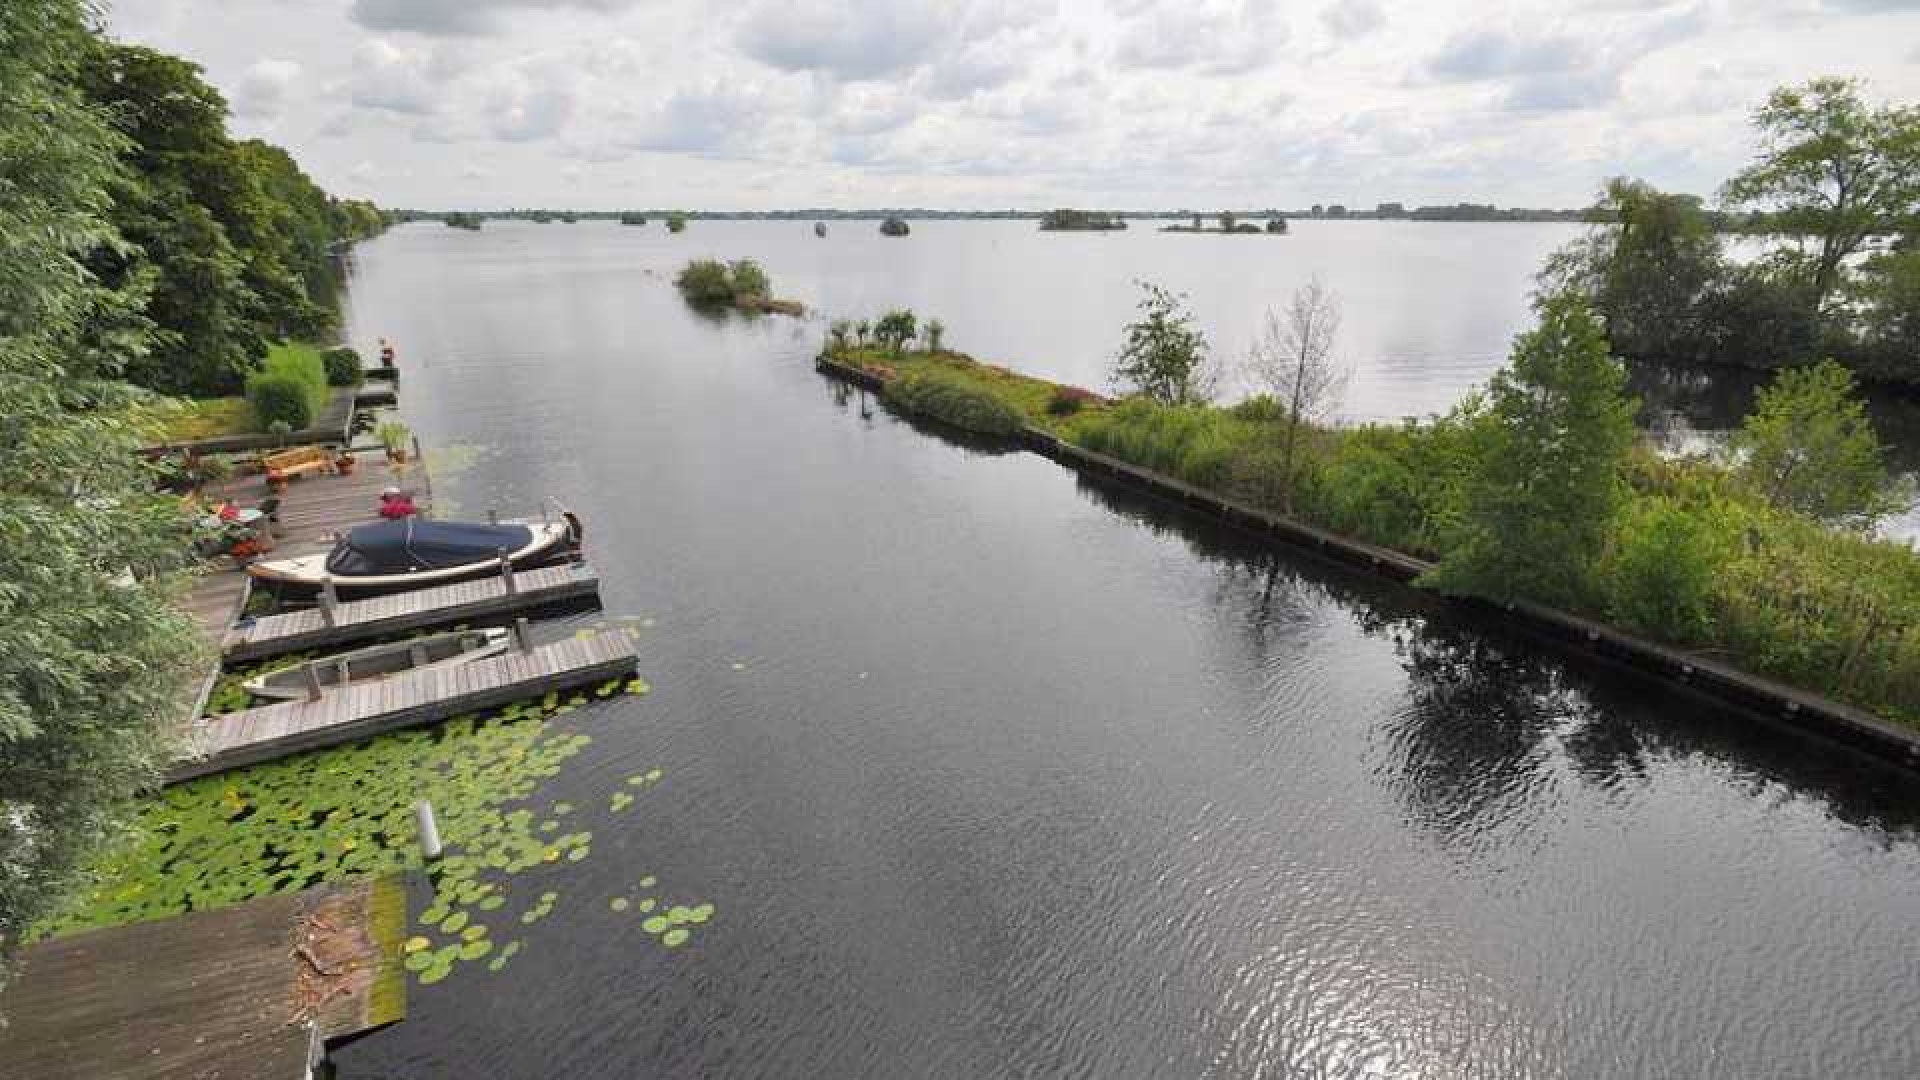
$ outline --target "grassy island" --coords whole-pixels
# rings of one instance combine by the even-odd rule
[[[1289,230],[1284,218],[1274,218],[1267,221],[1263,225],[1239,220],[1233,213],[1224,213],[1218,216],[1216,225],[1209,226],[1201,216],[1195,215],[1190,224],[1176,224],[1163,226],[1160,231],[1171,233],[1204,233],[1242,235],[1285,235]]]
[[[1109,231],[1124,230],[1128,228],[1127,222],[1117,215],[1069,209],[1055,209],[1047,213],[1041,220],[1038,228],[1042,231]]]
[[[799,316],[804,314],[804,307],[798,301],[773,299],[770,280],[762,267],[753,259],[740,259],[729,263],[714,259],[694,259],[686,264],[676,278],[676,285],[688,303],[704,308],[728,308],[750,314],[771,313]]]

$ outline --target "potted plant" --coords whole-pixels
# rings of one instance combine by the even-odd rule
[[[342,475],[350,475],[354,472],[357,465],[357,459],[346,448],[342,448],[334,460],[338,472]]]
[[[389,461],[395,464],[406,464],[411,433],[405,424],[394,420],[387,420],[377,426],[374,433],[385,449]]]

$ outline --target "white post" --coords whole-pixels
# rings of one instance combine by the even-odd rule
[[[324,625],[332,629],[336,624],[336,608],[339,602],[337,591],[331,575],[324,575],[322,579],[319,606]]]
[[[306,679],[306,692],[308,701],[319,701],[323,695],[323,687],[318,674],[318,670],[315,664],[310,663],[304,666],[304,671]]]
[[[508,596],[516,595],[519,591],[517,581],[511,559],[503,547],[499,552],[499,562],[500,572],[504,582],[505,592]]]
[[[533,649],[533,644],[530,634],[529,621],[524,617],[516,619],[513,630],[514,639],[517,646],[522,653],[530,653]]]
[[[423,855],[428,860],[438,860],[442,853],[442,846],[432,806],[427,799],[419,799],[415,805],[415,816]]]

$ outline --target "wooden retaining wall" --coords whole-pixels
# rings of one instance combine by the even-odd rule
[[[1920,769],[1920,734],[1845,704],[1571,614],[1524,601],[1502,604],[1477,598],[1448,598],[1448,603],[1545,640],[1574,654],[1588,656],[1693,691],[1792,727],[1849,745],[1911,768]],[[1013,441],[1076,471],[1114,480],[1261,538],[1308,551],[1334,563],[1410,584],[1433,567],[1430,562],[1230,501],[1179,480],[1064,441],[1047,431],[1030,425]],[[820,372],[879,393],[885,381],[868,371],[848,367],[821,356],[815,364]]]

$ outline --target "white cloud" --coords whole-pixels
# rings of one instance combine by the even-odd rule
[[[292,61],[268,58],[257,61],[247,69],[234,93],[232,105],[236,115],[269,123],[278,119],[292,89],[302,70],[299,64]]]
[[[728,8],[684,0],[120,0],[110,15],[116,33],[199,61],[234,106],[236,131],[284,143],[323,185],[401,205],[440,205],[453,182],[499,205],[1157,205],[1482,201],[1537,205],[1580,205],[1603,176],[1637,172],[1664,186],[1708,192],[1752,154],[1746,114],[1775,86],[1833,72],[1865,76],[1874,99],[1920,101],[1920,10],[1880,0],[1439,0],[1417,5],[1367,0],[754,0]]]

